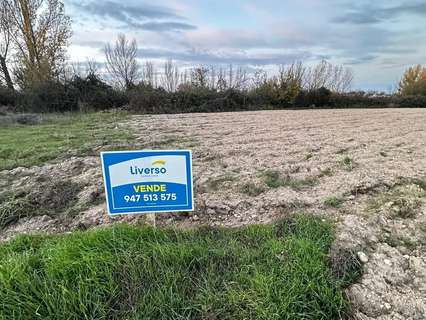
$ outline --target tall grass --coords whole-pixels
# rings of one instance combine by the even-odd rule
[[[333,277],[328,265],[327,256],[333,237],[331,225],[318,219],[300,216],[267,226],[257,225],[235,229],[205,228],[188,231],[124,225],[90,231],[58,236],[33,236],[23,235],[0,247],[0,319],[335,319],[344,316],[347,306],[341,283]]]

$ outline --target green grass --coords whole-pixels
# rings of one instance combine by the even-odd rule
[[[313,186],[319,181],[314,177],[309,177],[302,179],[298,179],[291,177],[287,175],[283,177],[278,171],[274,170],[267,170],[262,173],[265,179],[266,185],[271,188],[288,187],[293,189],[298,190],[302,189],[306,187]]]
[[[341,319],[349,310],[343,288],[343,282],[335,278],[329,266],[328,254],[334,236],[331,224],[319,219],[302,215],[287,219],[272,225],[256,225],[234,229],[206,228],[182,231],[149,227],[123,225],[66,235],[46,236],[34,236],[22,235],[0,247],[0,319],[269,319]]]
[[[344,199],[340,197],[332,196],[330,197],[329,197],[324,200],[324,204],[327,206],[335,208],[339,208],[344,202]]]
[[[348,171],[352,171],[354,169],[355,165],[355,163],[353,159],[349,156],[345,156],[340,162],[344,169]]]
[[[77,155],[91,153],[94,146],[98,146],[116,144],[120,144],[128,141],[131,136],[129,131],[122,128],[116,129],[116,123],[124,119],[127,115],[123,113],[90,113],[88,114],[79,113],[75,114],[58,115],[47,119],[44,123],[36,125],[20,125],[18,124],[0,127],[0,170],[10,169],[15,167],[22,166],[28,167],[35,165],[39,165],[51,160],[69,155]]]

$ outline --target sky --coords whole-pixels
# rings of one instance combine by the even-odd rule
[[[301,61],[308,65],[314,64],[324,59],[330,62],[352,68],[355,76],[352,89],[393,91],[406,67],[415,64],[426,64],[426,1],[410,0],[365,1],[329,0],[245,0],[217,0],[213,1],[193,0],[160,0],[156,1],[134,0],[65,0],[65,10],[72,20],[73,33],[69,54],[71,60],[77,62],[89,60],[104,61],[103,47],[108,42],[113,42],[119,33],[124,33],[127,37],[136,39],[139,47],[138,57],[142,62],[148,60],[160,64],[167,59],[172,59],[183,68],[192,65],[242,65],[249,70],[258,67],[275,72],[275,65]]]

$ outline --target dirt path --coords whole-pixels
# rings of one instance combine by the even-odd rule
[[[426,207],[425,203],[426,161],[426,109],[358,109],[344,110],[263,111],[257,112],[142,116],[134,116],[131,121],[120,125],[132,128],[136,137],[132,148],[184,148],[193,150],[194,180],[196,199],[196,211],[192,214],[164,214],[158,217],[160,224],[176,224],[183,227],[201,224],[235,226],[251,223],[265,223],[293,212],[301,211],[332,217],[337,223],[337,237],[336,246],[355,250],[364,262],[364,274],[360,281],[348,289],[359,319],[426,319]],[[85,211],[66,221],[45,215],[21,220],[4,231],[0,238],[7,238],[17,233],[37,230],[64,231],[114,222],[105,215],[100,165],[97,157],[71,158],[61,163],[26,169],[17,167],[10,175],[28,177],[18,183],[32,183],[37,175],[59,180],[68,179],[84,186],[78,197],[78,203]],[[115,220],[135,221],[140,217],[126,217]]]

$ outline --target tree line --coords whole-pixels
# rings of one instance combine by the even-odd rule
[[[324,61],[310,67],[300,62],[277,66],[277,72],[270,76],[262,67],[249,71],[243,66],[215,66],[201,65],[190,68],[179,68],[177,63],[168,59],[160,69],[148,60],[143,65],[138,58],[138,46],[135,39],[129,39],[123,34],[119,34],[115,42],[106,44],[104,48],[106,77],[101,77],[97,63],[88,60],[84,72],[81,67],[68,61],[66,54],[71,35],[71,19],[66,15],[62,0],[3,0],[0,4],[0,104],[18,105],[22,110],[43,111],[60,111],[90,109],[100,109],[128,105],[140,112],[169,112],[234,110],[269,107],[303,107],[333,105],[333,100],[342,102],[342,97],[351,96],[348,101],[361,101],[363,94],[350,92],[354,74],[350,68]],[[407,70],[399,84],[398,92],[399,96],[426,95],[426,69],[419,65]]]

